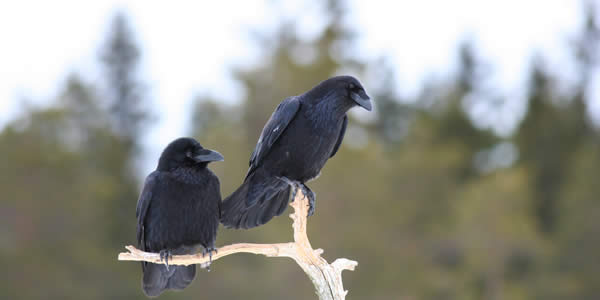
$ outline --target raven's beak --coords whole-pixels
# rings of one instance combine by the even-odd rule
[[[208,149],[202,149],[192,158],[197,162],[205,162],[222,161],[225,159],[224,158],[219,152]]]
[[[354,92],[350,92],[351,97],[358,105],[362,107],[368,111],[372,111],[372,106],[370,101],[370,97],[366,94],[364,90],[360,90],[358,93]]]

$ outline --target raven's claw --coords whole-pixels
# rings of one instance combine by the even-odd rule
[[[293,202],[297,193],[297,189],[303,184],[300,182],[288,179],[287,177],[282,176],[277,178],[285,182],[292,187],[293,191],[292,192],[291,198],[291,202]]]
[[[170,250],[162,249],[164,250],[160,250],[159,254],[161,261],[165,260],[165,265],[168,272],[169,270],[169,266],[168,261],[170,257],[172,257]]]
[[[309,217],[313,215],[315,211],[316,200],[316,196],[314,192],[307,186],[303,184],[300,185],[302,186],[300,186],[305,196],[308,198],[309,202],[309,208],[307,216]]]
[[[208,252],[209,257],[209,261],[206,266],[208,272],[210,272],[210,266],[212,263],[212,259],[213,251],[216,255],[218,252],[217,248],[211,247],[207,247],[209,248],[204,247],[202,251],[202,256],[204,257]]]
[[[292,203],[295,199],[297,192],[298,189],[296,185],[293,185],[293,191],[291,197],[291,201]]]
[[[285,177],[277,177],[280,179],[286,182],[291,186],[292,186],[293,190],[291,197],[291,202],[293,202],[294,201],[297,194],[297,190],[299,189],[303,190],[302,191],[306,198],[307,197],[309,201],[309,205],[308,216],[312,216],[313,215],[315,210],[316,196],[314,192],[307,186],[303,183],[299,181],[291,180]]]

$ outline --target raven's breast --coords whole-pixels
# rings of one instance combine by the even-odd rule
[[[146,227],[147,239],[151,250],[156,251],[163,249],[175,249],[183,245],[188,246],[199,244],[209,245],[214,241],[218,224],[218,203],[215,197],[211,197],[210,191],[204,184],[194,184],[186,183],[176,180],[169,180],[161,183],[163,188],[155,192],[146,220]]]

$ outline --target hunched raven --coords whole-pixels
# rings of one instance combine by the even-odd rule
[[[350,108],[358,105],[369,111],[372,107],[369,97],[358,80],[350,76],[338,76],[327,79],[303,94],[287,98],[280,103],[264,127],[250,160],[250,166],[244,181],[240,187],[223,201],[221,221],[226,227],[248,229],[264,224],[284,211],[290,199],[290,188],[293,192],[292,199],[298,188],[302,189],[310,202],[309,216],[314,213],[315,195],[304,183],[317,177],[328,159],[336,154],[343,140],[348,120],[346,113]]]
[[[168,266],[168,258],[174,254],[194,254],[202,247],[204,253],[215,251],[215,242],[220,214],[221,200],[219,179],[207,168],[207,163],[223,160],[223,156],[215,151],[205,149],[193,138],[179,138],[169,144],[161,154],[156,170],[147,177],[136,207],[138,247],[143,251],[158,252],[165,261],[166,265],[142,262],[143,277],[142,286],[144,293],[151,298],[157,296],[167,289],[181,290],[188,286],[195,277],[196,270],[195,265],[187,266]]]

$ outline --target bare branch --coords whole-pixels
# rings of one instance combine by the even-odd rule
[[[354,270],[358,263],[344,258],[338,258],[331,264],[321,257],[323,249],[313,249],[306,233],[307,224],[308,200],[299,189],[291,205],[295,211],[289,216],[293,219],[294,242],[271,244],[261,244],[241,243],[224,246],[218,249],[218,253],[211,258],[214,261],[226,256],[237,253],[247,253],[260,254],[269,257],[288,257],[293,259],[305,272],[314,284],[317,294],[321,300],[344,300],[347,293],[343,288],[341,274],[342,270]],[[132,246],[125,247],[129,252],[119,254],[118,259],[124,261],[145,261],[158,264],[163,264],[158,253],[152,253],[141,251]],[[175,255],[169,260],[169,264],[176,265],[203,264],[209,262],[209,257],[200,253],[192,255]]]

